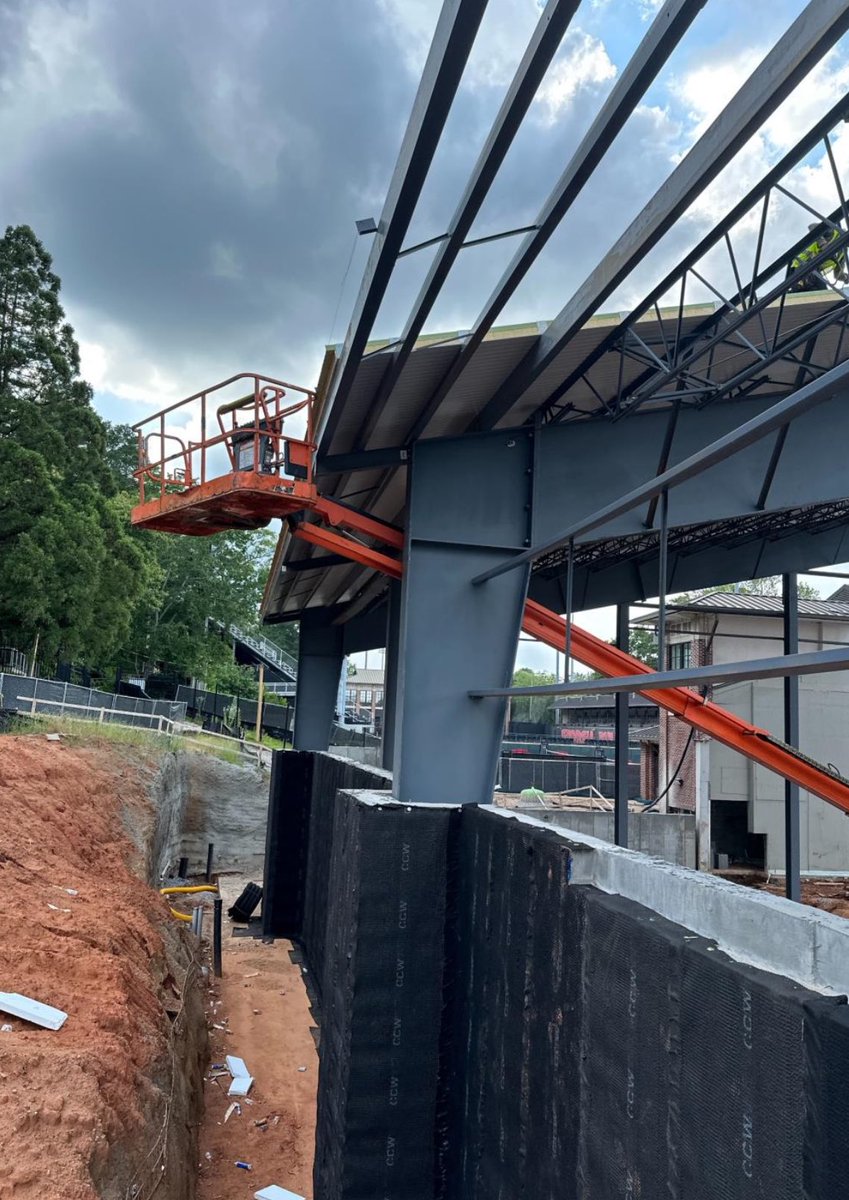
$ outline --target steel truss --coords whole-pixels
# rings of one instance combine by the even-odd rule
[[[849,100],[845,96],[651,293],[574,368],[541,406],[542,420],[552,422],[587,417],[573,392],[583,385],[598,402],[602,418],[616,420],[650,402],[703,406],[718,399],[739,397],[759,389],[792,390],[836,365],[844,348],[846,326],[849,321],[849,292],[828,283],[834,301],[827,310],[799,325],[788,322],[787,299],[801,281],[837,251],[849,246],[849,225],[845,181],[838,170],[831,142],[836,129],[849,115]],[[812,216],[837,235],[830,248],[794,272],[788,265],[812,240],[809,232],[766,266],[762,261],[763,237],[779,196],[796,202],[806,225]],[[819,143],[825,148],[836,205],[824,213],[812,207],[794,189],[792,173]],[[718,301],[715,311],[697,323],[696,329],[684,333],[688,299],[695,283],[707,289]],[[732,271],[736,289],[730,296],[710,276],[703,260],[721,245],[726,249],[725,265]],[[742,276],[740,243],[747,235],[748,219],[758,214],[757,242],[751,272]],[[770,369],[781,362],[796,368],[791,379],[770,375]],[[618,382],[614,392],[606,395],[598,377],[602,370],[610,379],[612,370]],[[838,331],[834,348],[823,350],[820,335],[829,329]],[[659,300],[670,291],[677,295],[675,307],[661,309]],[[633,363],[645,369],[634,379]],[[776,306],[767,323],[764,310]]]

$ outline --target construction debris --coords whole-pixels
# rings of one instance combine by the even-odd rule
[[[230,1096],[246,1096],[252,1086],[253,1080],[243,1059],[236,1056],[228,1055],[226,1059],[227,1068],[232,1076],[232,1082],[228,1091]]]
[[[0,1010],[34,1024],[54,1031],[60,1029],[67,1019],[67,1014],[63,1011],[16,993],[0,993]]]
[[[305,1198],[275,1184],[272,1184],[254,1193],[254,1200],[305,1200]]]

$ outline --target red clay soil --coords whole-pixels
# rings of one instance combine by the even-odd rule
[[[849,918],[849,878],[814,878],[802,880],[802,899],[803,903],[844,918]],[[729,873],[726,877],[736,882],[780,896],[785,894],[783,877],[774,878],[767,882],[763,876],[749,874],[741,876]]]
[[[318,1063],[307,999],[299,968],[289,960],[290,943],[276,940],[272,945],[231,936],[226,919],[223,946],[223,978],[216,981],[210,996],[209,1014],[212,1063],[223,1063],[227,1053],[242,1057],[256,1080],[247,1099],[239,1099],[241,1110],[224,1119],[232,1100],[227,1094],[230,1077],[209,1078],[205,1085],[206,1116],[201,1131],[198,1200],[248,1200],[259,1189],[275,1183],[300,1196],[311,1197],[314,1148]],[[252,1165],[249,1173],[234,1166],[239,1159]],[[225,908],[230,901],[225,892]]]
[[[0,737],[0,886],[3,898],[0,931],[0,990],[20,993],[65,1010],[69,1017],[60,1031],[47,1031],[0,1014],[0,1023],[12,1025],[11,1032],[0,1032],[0,1200],[87,1200],[124,1193],[124,1181],[131,1179],[140,1145],[146,1151],[164,1102],[155,1082],[168,1058],[169,1009],[172,1020],[180,1008],[180,980],[173,978],[168,965],[179,939],[163,898],[138,880],[139,854],[126,830],[149,828],[151,816],[141,780],[136,780],[125,747],[73,748],[66,742],[50,742],[42,735]],[[140,1177],[138,1194],[141,1200],[149,1193],[149,1181]],[[120,1193],[107,1181],[121,1179]]]

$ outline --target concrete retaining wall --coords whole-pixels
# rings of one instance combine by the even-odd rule
[[[694,816],[687,814],[655,813],[631,813],[629,817],[629,845],[633,850],[663,859],[676,865],[696,869],[696,837]],[[539,807],[523,806],[509,810],[582,835],[587,835],[610,843],[614,843],[614,818],[612,812],[566,809],[543,809]]]
[[[287,812],[296,815],[296,849],[304,858],[301,923],[309,973],[322,996],[315,1200],[508,1200],[715,1199],[832,1200],[849,1190],[846,1075],[849,1070],[849,922],[502,809],[395,804],[385,791],[333,790],[354,766],[326,755],[299,755],[300,785],[309,808],[309,837],[304,838],[304,805],[279,804],[278,846],[287,836]]]
[[[268,802],[269,772],[256,766],[235,765],[200,751],[180,752],[185,776],[186,800],[180,854],[188,857],[190,872],[205,870],[208,843],[214,843],[214,868],[223,871],[237,868],[248,874],[260,875],[264,858]]]

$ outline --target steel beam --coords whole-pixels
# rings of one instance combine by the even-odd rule
[[[463,372],[501,311],[549,240],[701,8],[706,0],[667,0],[617,81],[599,113],[536,218],[533,231],[525,237],[487,302],[456,358],[408,435],[408,441],[415,441],[423,432],[439,405]]]
[[[398,580],[392,580],[389,585],[388,596],[384,683],[384,712],[382,738],[382,766],[391,771],[394,757],[400,663],[401,607],[402,585]]]
[[[824,402],[836,396],[849,382],[849,362],[842,364],[729,433],[688,457],[678,464],[568,527],[556,536],[513,556],[477,576],[473,582],[480,584],[524,565],[567,544],[569,540],[605,526],[616,517],[629,512],[668,490],[696,477],[714,465],[752,445]]]
[[[745,660],[732,663],[652,673],[649,685],[644,674],[612,678],[584,680],[567,684],[561,683],[519,687],[491,688],[478,688],[468,691],[472,699],[503,699],[514,696],[549,696],[626,693],[649,688],[656,690],[683,687],[697,687],[758,679],[841,671],[849,669],[849,646],[831,650],[790,654],[778,657]]]
[[[614,844],[627,847],[628,843],[629,800],[628,791],[629,741],[629,710],[630,694],[626,692],[616,693],[615,702],[614,796]],[[619,604],[616,611],[616,647],[627,654],[630,640],[629,609],[628,604]]]
[[[557,357],[570,340],[647,255],[763,123],[849,27],[849,8],[844,0],[812,0],[610,250],[496,392],[473,425],[478,429],[492,428]]]
[[[391,181],[342,352],[320,419],[317,440],[321,448],[326,449],[334,432],[388,285],[458,87],[488,0],[445,0],[442,9]]]
[[[447,235],[440,243],[401,336],[401,344],[394,352],[374,399],[355,439],[358,445],[365,445],[383,411],[454,263],[465,243],[467,236],[529,108],[567,28],[581,0],[548,0],[537,26],[500,108],[448,227]]]
[[[801,856],[800,790],[798,784],[785,779],[785,894],[790,899],[801,902],[801,880],[800,876]],[[791,657],[798,654],[799,633],[798,582],[795,572],[782,576],[783,616],[783,638],[785,655]],[[797,676],[786,676],[783,681],[784,723],[784,740],[787,745],[799,748],[799,681]]]

